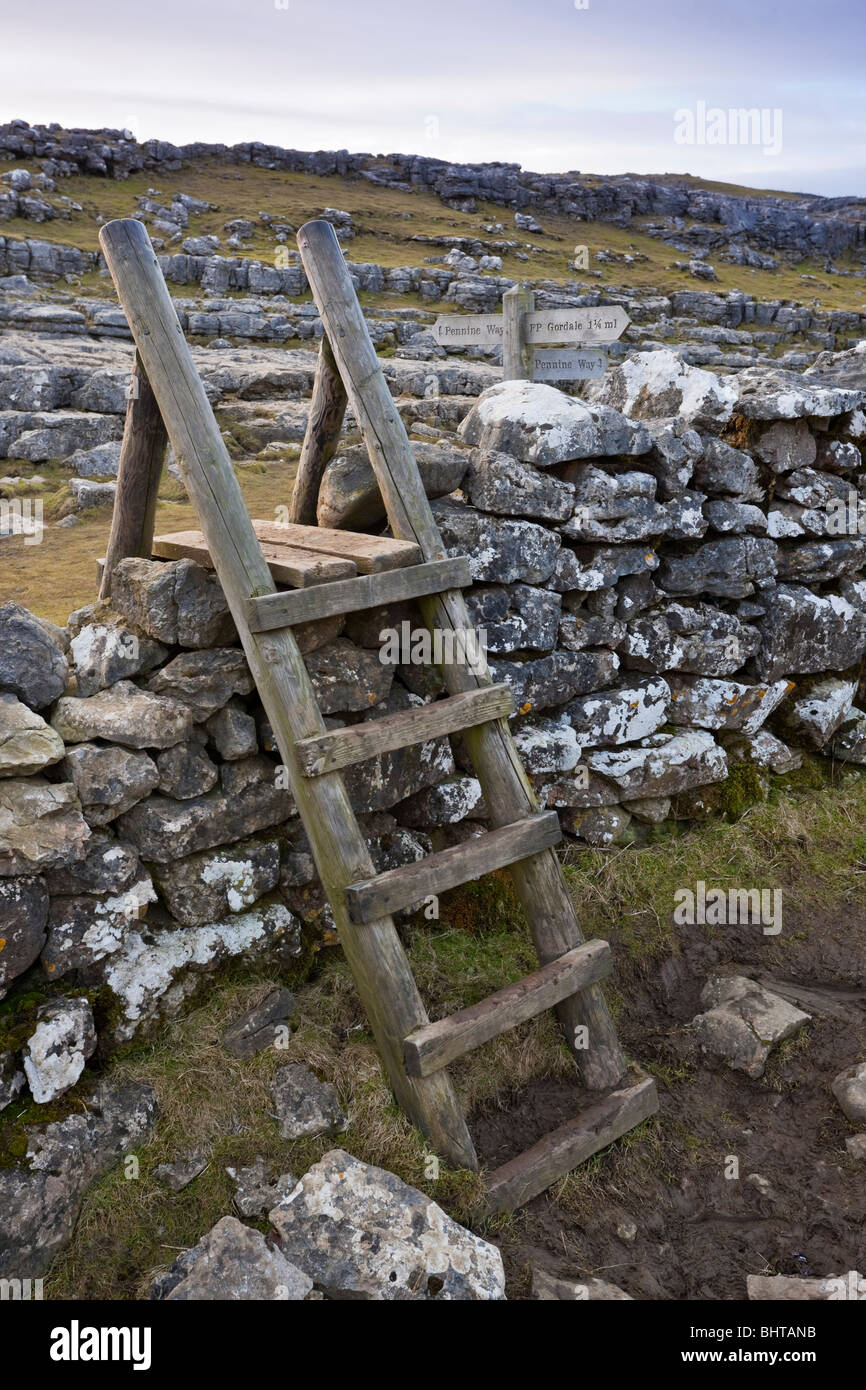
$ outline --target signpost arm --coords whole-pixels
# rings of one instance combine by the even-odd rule
[[[503,294],[503,380],[532,380],[531,351],[525,341],[523,326],[524,315],[534,310],[534,293],[525,283],[514,286]]]

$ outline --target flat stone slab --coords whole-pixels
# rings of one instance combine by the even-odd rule
[[[710,979],[700,995],[707,1011],[696,1016],[693,1022],[696,1038],[702,1051],[726,1063],[731,1069],[742,1071],[754,1078],[762,1076],[772,1047],[791,1036],[810,1020],[810,1016],[748,978],[740,976],[717,976]]]
[[[269,1214],[286,1257],[299,1265],[328,1297],[390,1301],[504,1300],[504,1271],[500,1251],[456,1223],[431,1199],[387,1171],[362,1162],[338,1148],[309,1169],[291,1196]]]

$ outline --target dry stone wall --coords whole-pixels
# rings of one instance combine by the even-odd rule
[[[486,643],[492,674],[514,691],[516,739],[542,806],[558,809],[565,833],[595,847],[622,843],[670,817],[693,820],[725,806],[730,779],[747,777],[753,793],[798,764],[804,750],[866,765],[866,717],[858,692],[866,639],[866,540],[861,532],[866,432],[866,352],[824,355],[805,375],[763,370],[717,377],[666,351],[629,355],[579,401],[543,384],[477,382],[486,389],[446,423],[420,426],[419,462],[448,551],[471,559],[470,611]],[[173,1015],[213,969],[240,955],[302,970],[311,941],[332,931],[307,842],[218,582],[191,559],[168,563],[130,558],[117,567],[109,600],[78,611],[58,630],[10,600],[0,607],[0,994],[11,1006],[0,1019],[0,1108],[25,1092],[46,1103],[75,1084],[98,1044],[117,1045]],[[458,737],[378,757],[348,772],[348,787],[378,868],[388,869],[480,831],[486,818],[483,794]],[[299,637],[328,726],[360,722],[437,697],[442,683],[402,639],[419,625],[411,604],[308,624]],[[349,447],[327,469],[320,501],[322,524],[381,531],[382,503],[362,449]],[[46,996],[23,1033],[14,1006],[35,988]]]

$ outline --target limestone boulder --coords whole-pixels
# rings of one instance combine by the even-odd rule
[[[150,1086],[134,1083],[123,1085],[102,1082],[81,1112],[77,1110],[62,1121],[31,1127],[27,1132],[27,1151],[24,1163],[0,1169],[0,1277],[29,1278],[43,1276],[71,1235],[87,1188],[148,1139],[157,1117],[157,1098]]]
[[[150,875],[140,869],[135,878],[117,892],[102,895],[84,894],[52,897],[48,916],[47,937],[41,956],[42,967],[53,980],[73,972],[89,972],[92,967],[123,946],[128,932],[145,914],[148,907],[157,897]]]
[[[166,645],[197,649],[219,646],[237,640],[237,633],[219,582],[214,575],[191,560],[164,562],[129,557],[118,563],[112,575],[110,596],[112,605],[123,618],[150,637]]]
[[[573,486],[541,471],[533,465],[524,463],[508,454],[474,449],[471,454],[464,488],[473,506],[483,512],[550,522],[565,522],[572,513],[574,503]]]
[[[434,1201],[385,1170],[365,1164],[342,1150],[333,1150],[309,1169],[293,1193],[269,1213],[285,1257],[302,1268],[327,1297],[389,1301],[475,1300],[496,1301],[504,1299],[504,1272],[500,1251],[453,1221]]]
[[[157,794],[151,795],[118,818],[117,826],[124,839],[130,842],[145,860],[160,864],[167,864],[203,850],[233,843],[290,819],[296,812],[293,797],[278,782],[276,765],[265,758],[254,758],[226,766],[239,771],[235,779],[226,778],[220,787],[202,796],[179,800]]]
[[[67,744],[82,744],[98,739],[136,749],[163,749],[188,739],[192,732],[192,716],[187,706],[176,699],[152,693],[124,680],[89,697],[65,696],[57,702],[51,722],[54,729]]]
[[[145,753],[115,745],[101,746],[91,743],[83,743],[68,747],[62,769],[77,791],[85,817],[92,826],[104,826],[148,795],[157,787],[159,779],[156,763]]]
[[[483,393],[461,423],[459,432],[464,441],[487,452],[502,452],[542,468],[572,460],[617,455],[634,455],[648,452],[650,437],[642,425],[626,417],[619,407],[611,409],[613,402],[597,400],[590,404],[569,396],[544,383],[515,380],[497,383]]]
[[[41,710],[58,698],[66,687],[69,668],[60,630],[37,618],[21,605],[14,602],[0,604],[0,690],[13,694],[32,709]]]
[[[246,966],[266,963],[289,968],[301,951],[301,923],[282,903],[263,901],[253,908],[200,927],[177,930],[176,926],[129,929],[119,949],[106,956],[94,971],[94,977],[106,985],[115,997],[112,1022],[107,1034],[112,1043],[122,1043],[162,1020],[176,1016],[186,1000],[199,990],[204,976],[230,960],[242,960]]]
[[[756,674],[760,680],[774,681],[786,675],[809,674],[844,671],[855,665],[866,650],[866,612],[839,595],[813,593],[804,586],[779,584],[763,617],[756,622],[760,635],[760,648],[755,662]]]
[[[63,741],[38,713],[28,708],[14,694],[0,694],[0,778],[27,776],[41,771],[46,767],[57,763],[64,755]]]
[[[23,1051],[23,1065],[29,1087],[35,1101],[40,1104],[48,1103],[72,1088],[78,1082],[86,1062],[96,1049],[96,1033],[90,1004],[83,998],[65,998],[50,1001],[38,1007],[36,1028],[28,1039]]]
[[[4,941],[0,954],[0,998],[2,998],[11,982],[29,968],[38,957],[46,938],[46,930],[49,908],[49,897],[44,878],[33,875],[0,879],[0,940]]]
[[[69,866],[82,858],[91,832],[81,812],[80,803],[72,785],[68,783],[51,784],[38,776],[24,779],[0,779],[0,878]]]
[[[262,1234],[230,1215],[222,1218],[202,1240],[175,1260],[167,1274],[158,1277],[151,1290],[151,1299],[174,1301],[303,1301],[313,1288],[312,1280],[284,1257],[278,1249],[272,1249]]]
[[[653,677],[595,694],[582,696],[566,706],[565,714],[575,733],[578,745],[582,748],[594,748],[620,745],[642,739],[656,732],[667,720],[672,690],[662,677]]]
[[[156,885],[173,918],[185,926],[198,926],[249,907],[278,885],[280,878],[280,847],[276,839],[245,840],[230,847],[205,851],[172,862],[152,865]]]
[[[859,1062],[843,1070],[834,1078],[831,1089],[839,1105],[849,1120],[858,1123],[866,1121],[866,1062]]]
[[[606,404],[637,420],[647,421],[677,417],[686,425],[698,429],[718,429],[730,420],[737,402],[737,390],[728,379],[688,363],[675,352],[665,348],[656,351],[631,353],[624,359],[613,364],[600,382],[588,384],[583,390],[590,401]]]
[[[386,520],[386,510],[365,446],[349,446],[328,463],[323,476],[318,499],[317,518],[319,526],[360,531],[371,529]],[[445,443],[425,443],[414,441],[412,446],[427,496],[433,498],[444,496],[460,486],[466,472],[469,460],[467,451]]]
[[[289,1140],[341,1132],[347,1125],[347,1120],[334,1087],[320,1079],[303,1064],[290,1064],[280,1068],[273,1077],[272,1092],[281,1138]]]
[[[543,584],[553,573],[561,543],[559,536],[546,527],[527,520],[514,520],[489,515],[451,499],[443,499],[433,505],[433,512],[448,554],[469,558],[471,576],[475,582]]]
[[[706,1011],[693,1019],[695,1037],[701,1051],[754,1078],[762,1076],[772,1048],[801,1029],[811,1017],[748,978],[740,976],[716,976],[709,980],[700,997]]]
[[[109,622],[92,622],[84,624],[71,639],[70,650],[79,696],[91,696],[121,680],[127,680],[150,671],[169,656],[168,648],[119,621]]]
[[[196,723],[203,722],[227,705],[233,696],[251,694],[255,686],[243,652],[238,648],[217,648],[182,653],[150,677],[147,683],[147,690],[162,697],[166,697],[186,707]]]
[[[595,749],[586,753],[584,760],[590,772],[612,784],[620,794],[616,799],[623,800],[670,796],[675,793],[724,779],[727,773],[727,759],[724,751],[706,730],[687,730],[675,735],[657,733],[636,744],[621,748]]]

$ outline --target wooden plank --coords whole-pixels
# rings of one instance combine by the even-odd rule
[[[300,764],[306,776],[316,776],[362,762],[374,756],[449,735],[480,723],[510,715],[514,711],[513,694],[507,685],[501,684],[449,697],[426,705],[413,707],[382,718],[331,731],[320,736],[299,741],[296,749]]]
[[[511,825],[505,826],[417,861],[355,883],[347,887],[346,896],[352,921],[366,923],[463,884],[557,843],[562,839],[557,813],[549,811],[538,813]]]
[[[527,346],[524,328],[524,315],[534,309],[534,292],[525,284],[511,286],[503,296],[503,380],[532,379],[532,364],[531,353]]]
[[[137,350],[135,355],[120,458],[110,537],[100,578],[100,599],[109,597],[112,572],[119,561],[128,557],[150,558],[159,487],[168,443],[168,438],[160,410]]]
[[[303,590],[296,590],[250,600],[248,611],[250,627],[256,633],[396,602],[410,600],[452,588],[468,587],[472,582],[469,561],[463,556],[400,569],[364,575]]]
[[[491,1039],[548,1009],[575,992],[604,978],[611,970],[611,955],[608,943],[602,940],[592,940],[518,981],[501,989],[478,1003],[415,1031],[405,1041],[404,1056],[409,1074],[419,1076],[429,1075]]]
[[[329,528],[305,527],[254,520],[252,524],[258,539],[276,544],[290,544],[352,561],[360,573],[371,573],[391,570],[417,564],[426,558],[415,543]]]
[[[394,536],[417,543],[426,561],[442,558],[445,552],[402,420],[386,384],[336,236],[329,223],[319,220],[304,224],[297,236],[304,267],[374,469]],[[547,850],[510,868],[509,872],[528,919],[542,965],[572,949],[584,938],[555,850]],[[538,803],[505,719],[470,728],[464,736],[494,825],[508,824],[538,810]],[[599,1090],[615,1086],[626,1071],[626,1060],[600,986],[593,986],[557,1005],[557,1015],[586,1085]],[[419,601],[429,628],[462,631],[472,626],[464,597],[458,590]],[[442,670],[446,686],[451,694],[492,684],[484,663],[454,663]],[[583,1032],[586,1028],[590,1046],[582,1048]]]
[[[300,456],[289,512],[290,523],[315,526],[317,522],[317,504],[322,478],[328,463],[337,450],[347,402],[346,392],[335,363],[328,339],[325,335],[321,341],[306,432]]]
[[[493,1172],[486,1184],[486,1208],[491,1213],[515,1210],[545,1190],[554,1182],[657,1112],[658,1098],[654,1078],[645,1078],[632,1085],[617,1090],[600,1100],[573,1120],[547,1135],[531,1148]]]
[[[350,578],[358,572],[351,561],[323,555],[316,552],[286,545],[282,546],[262,542],[261,550],[274,580],[301,589],[320,584]],[[212,562],[202,531],[188,531],[154,537],[151,553],[158,558],[191,558],[212,569]]]
[[[446,1071],[426,1079],[407,1077],[402,1056],[403,1038],[429,1021],[394,923],[386,916],[359,931],[349,917],[344,896],[345,886],[375,870],[340,774],[304,779],[295,756],[295,741],[327,731],[301,653],[291,630],[259,636],[249,632],[245,609],[250,596],[273,592],[275,587],[249,518],[234,470],[184,336],[144,226],[133,218],[104,224],[99,240],[164,420],[188,490],[196,509],[263,704],[274,732],[345,952],[397,1100],[439,1153],[454,1165],[475,1168],[478,1162],[464,1117]]]

